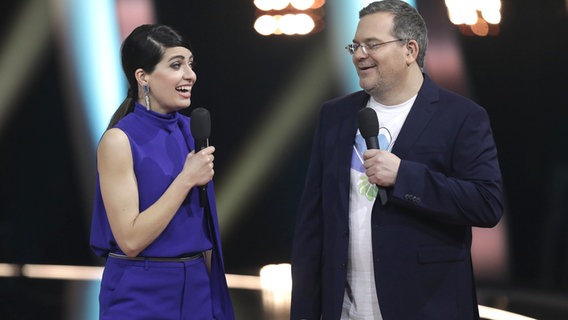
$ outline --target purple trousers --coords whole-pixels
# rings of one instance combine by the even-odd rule
[[[100,319],[109,320],[122,319],[143,320],[147,319],[174,320],[209,320],[213,319],[211,296],[210,276],[203,257],[188,261],[175,262],[127,260],[109,256],[103,273],[99,298],[100,306]]]

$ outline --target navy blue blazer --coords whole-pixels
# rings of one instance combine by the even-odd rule
[[[423,84],[391,151],[402,159],[394,187],[388,189],[388,202],[383,206],[376,200],[372,212],[372,241],[376,288],[382,315],[385,320],[428,319],[479,319],[471,259],[471,226],[494,227],[503,215],[502,181],[497,152],[486,110],[470,100],[441,88],[425,75]],[[292,257],[292,273],[293,281],[291,319],[340,319],[346,280],[349,231],[349,216],[350,163],[357,126],[357,112],[365,106],[370,96],[361,91],[324,103],[314,137],[310,162],[297,216]]]

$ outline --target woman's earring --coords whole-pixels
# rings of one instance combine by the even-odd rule
[[[147,84],[144,84],[143,87],[145,98],[147,112],[151,110],[150,105],[149,88]]]

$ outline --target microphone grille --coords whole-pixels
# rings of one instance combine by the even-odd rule
[[[204,140],[209,138],[211,129],[211,124],[210,115],[208,110],[204,108],[198,107],[191,112],[190,119],[190,124],[191,132],[195,140]]]
[[[371,108],[365,107],[358,112],[358,116],[359,128],[361,135],[365,138],[372,137],[376,137],[379,132],[379,124],[377,115],[375,111]]]

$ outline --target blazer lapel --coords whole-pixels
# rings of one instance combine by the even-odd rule
[[[438,94],[438,87],[430,80],[428,76],[424,75],[424,82],[410,111],[402,127],[398,137],[392,149],[392,153],[403,159],[404,159],[414,143],[427,125],[431,118],[437,108]]]
[[[365,92],[361,91],[351,96],[339,114],[339,128],[337,144],[338,159],[337,163],[338,167],[336,168],[339,182],[338,185],[338,200],[342,212],[345,212],[345,217],[347,220],[349,210],[350,178],[351,162],[355,137],[358,129],[358,125],[357,114],[359,110],[365,107],[368,101],[369,97]]]

